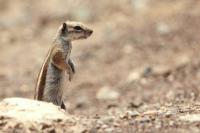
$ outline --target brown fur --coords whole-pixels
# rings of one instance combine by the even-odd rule
[[[49,57],[51,53],[52,49],[51,49],[48,54],[47,57],[46,57],[44,62],[41,68],[37,79],[37,83],[35,89],[34,99],[36,100],[40,100],[41,101],[43,97],[44,88],[46,79],[47,69],[50,59]]]

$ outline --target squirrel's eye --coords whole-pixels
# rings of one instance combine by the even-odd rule
[[[83,29],[79,26],[75,26],[74,29],[77,30],[81,30]]]

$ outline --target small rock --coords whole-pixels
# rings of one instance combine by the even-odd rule
[[[127,111],[125,114],[121,114],[120,117],[122,119],[130,119],[134,117],[136,117],[140,115],[140,113],[136,111],[129,111],[131,110]]]
[[[114,131],[114,128],[108,128],[104,130],[106,131],[104,132],[111,133]]]
[[[109,127],[108,125],[104,124],[102,125],[102,129],[105,129]]]
[[[163,115],[168,118],[175,114],[173,111],[168,111]]]
[[[144,77],[148,77],[147,76],[151,75],[153,70],[152,71],[152,67],[149,66],[147,67],[143,70],[142,76]]]
[[[96,96],[97,99],[102,100],[114,100],[119,98],[120,96],[119,92],[116,91],[107,86],[102,87],[97,93]]]
[[[0,116],[7,116],[24,122],[25,121],[37,121],[54,120],[67,118],[64,111],[59,108],[61,107],[56,106],[51,103],[41,102],[23,98],[6,98],[8,99],[4,99],[0,104]]]
[[[141,69],[135,69],[137,70],[133,70],[128,76],[127,81],[128,83],[139,80],[141,78],[142,74]]]
[[[114,122],[113,125],[115,127],[120,127],[120,124],[118,122]]]
[[[149,110],[151,111],[147,111],[142,114],[144,115],[157,115],[158,113],[158,111],[156,110]]]
[[[183,121],[194,122],[200,122],[200,114],[186,114],[188,115],[180,116],[179,119]]]
[[[169,125],[172,126],[176,123],[173,121],[169,121]]]
[[[179,54],[179,56],[178,54],[174,60],[176,60],[173,62],[175,62],[174,66],[176,67],[174,68],[180,68],[190,63],[191,61],[191,59],[188,55],[184,54]]]
[[[145,77],[146,77],[152,74],[152,68],[148,66],[147,68],[146,66],[144,67],[145,66],[138,68],[135,69],[131,72],[130,73],[128,76],[126,81],[129,83],[140,80],[141,79],[142,79],[142,81],[145,85],[146,81],[146,80],[141,78]]]
[[[147,5],[147,0],[131,0],[131,4],[135,10],[139,10],[138,11],[146,9]]]
[[[154,67],[153,70],[153,74],[156,75],[164,75],[168,76],[171,72],[171,68],[169,66],[163,65],[158,65]]]
[[[131,117],[135,117],[140,115],[140,113],[136,111],[127,111],[126,114]]]
[[[162,127],[162,123],[160,121],[156,123],[155,128],[160,129]]]
[[[169,27],[166,23],[158,23],[157,26],[157,32],[161,34],[166,34],[170,32],[171,31]]]

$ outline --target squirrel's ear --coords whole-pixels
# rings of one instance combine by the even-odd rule
[[[61,33],[66,33],[68,31],[67,26],[67,24],[65,23],[63,23],[61,31],[63,32]]]

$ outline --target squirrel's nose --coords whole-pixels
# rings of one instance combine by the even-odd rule
[[[88,30],[88,33],[90,36],[93,32],[93,30]]]

